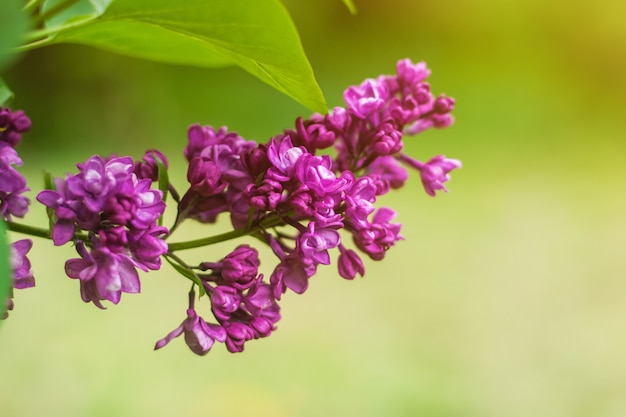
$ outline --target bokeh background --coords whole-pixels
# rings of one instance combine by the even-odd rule
[[[15,293],[16,308],[0,330],[0,414],[9,417],[46,415],[81,416],[322,416],[623,417],[626,413],[626,198],[624,194],[626,138],[626,4],[621,0],[550,2],[535,0],[453,0],[447,1],[355,0],[359,13],[352,17],[339,0],[299,1],[286,1],[330,107],[340,105],[343,89],[366,78],[393,71],[397,59],[425,60],[433,70],[432,88],[457,98],[456,124],[445,130],[428,132],[407,141],[406,151],[421,160],[440,153],[463,160],[464,168],[453,173],[449,194],[429,198],[414,175],[406,187],[381,201],[398,211],[405,238],[380,263],[367,262],[365,277],[351,282],[340,279],[333,267],[323,268],[304,295],[286,294],[279,330],[267,339],[248,343],[245,353],[232,355],[219,345],[206,357],[195,357],[179,339],[160,352],[152,352],[153,343],[179,324],[185,315],[187,282],[167,267],[142,277],[142,295],[124,295],[120,304],[103,311],[81,302],[77,283],[63,275],[63,259],[75,256],[71,248],[53,248],[49,242],[37,241],[31,255],[38,287]],[[140,156],[146,148],[157,147],[169,153],[174,181],[183,189],[186,169],[182,155],[188,124],[226,125],[247,138],[264,141],[310,112],[238,69],[203,70],[145,62],[79,46],[53,46],[26,55],[3,76],[17,94],[13,107],[25,109],[35,123],[19,149],[32,189],[41,186],[43,168],[60,177],[94,153]],[[233,242],[184,255],[203,260],[217,260],[240,242]],[[223,224],[202,229],[192,225],[183,230],[190,236],[227,230]],[[33,207],[29,217],[33,223],[45,224],[42,208]],[[270,273],[274,260],[269,256],[264,268]]]

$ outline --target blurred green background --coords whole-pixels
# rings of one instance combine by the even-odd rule
[[[341,104],[342,89],[367,77],[393,72],[397,59],[425,60],[433,71],[432,88],[457,98],[455,126],[407,140],[407,152],[421,160],[440,153],[463,160],[464,168],[453,173],[449,194],[428,198],[415,175],[405,188],[381,201],[397,210],[405,238],[380,263],[367,262],[365,278],[349,282],[341,279],[332,267],[322,268],[305,295],[286,294],[279,330],[268,339],[248,343],[244,354],[230,355],[219,345],[206,357],[195,357],[179,339],[162,351],[152,352],[153,343],[179,324],[185,316],[187,282],[168,268],[142,277],[142,295],[123,295],[121,304],[102,311],[79,300],[78,283],[64,276],[63,259],[76,256],[71,248],[53,248],[49,242],[36,241],[31,257],[38,287],[15,293],[15,309],[0,329],[0,405],[2,416],[309,416],[620,417],[626,415],[626,204],[624,193],[626,138],[626,4],[621,0],[546,2],[537,0],[355,1],[360,13],[352,17],[339,0],[286,1],[330,107]],[[264,141],[310,112],[237,69],[203,70],[150,63],[77,46],[54,46],[27,54],[4,75],[17,95],[13,107],[25,109],[35,123],[19,149],[32,189],[40,187],[42,168],[61,176],[94,153],[140,156],[147,147],[156,147],[169,153],[175,182],[184,188],[185,166],[182,153],[190,123],[225,125],[247,138]],[[186,254],[188,259],[218,260],[240,241]],[[202,229],[190,224],[185,230],[190,236],[222,230],[228,225]],[[33,206],[28,219],[44,226],[43,209]],[[265,274],[270,272],[275,259],[266,255]]]

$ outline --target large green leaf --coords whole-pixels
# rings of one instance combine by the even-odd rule
[[[6,302],[8,298],[11,285],[12,273],[10,266],[10,250],[6,235],[6,228],[4,220],[0,219],[0,316],[5,312]]]
[[[114,0],[102,15],[78,25],[69,25],[48,41],[52,43],[77,43],[89,45],[136,57],[170,63],[206,67],[238,65],[253,75],[314,111],[327,112],[326,104],[300,42],[297,31],[284,7],[276,0]]]
[[[21,9],[23,4],[23,0],[0,0],[0,71],[10,63],[15,57],[15,53],[14,48],[21,44],[28,28],[28,22],[26,14]]]

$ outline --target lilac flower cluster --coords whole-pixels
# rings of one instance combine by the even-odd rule
[[[193,352],[199,355],[205,355],[216,341],[224,343],[230,352],[242,352],[246,341],[269,336],[275,328],[275,324],[280,318],[280,310],[270,285],[263,282],[263,275],[257,273],[260,263],[257,250],[247,245],[241,245],[219,262],[213,263],[206,262],[201,264],[199,268],[204,271],[210,270],[211,274],[198,274],[204,290],[209,296],[212,308],[212,312],[218,323],[208,323],[198,315],[194,308],[194,293],[191,293],[187,317],[180,326],[156,343],[155,349],[160,349],[176,337],[183,333],[187,344]]]
[[[4,221],[11,221],[13,216],[22,218],[28,211],[30,200],[22,194],[29,190],[25,179],[13,166],[21,166],[22,162],[15,149],[22,139],[22,134],[31,129],[31,121],[23,111],[13,111],[8,108],[0,108],[0,213]],[[10,250],[10,263],[13,273],[10,297],[6,302],[5,309],[0,318],[5,319],[9,316],[7,312],[14,309],[13,296],[13,288],[22,289],[32,287],[36,284],[31,268],[30,262],[26,255],[32,247],[32,240],[24,239],[12,243]]]
[[[403,136],[415,134],[432,127],[441,128],[451,125],[454,99],[442,95],[434,97],[426,80],[430,73],[424,64],[403,60],[397,63],[397,73],[366,80],[361,85],[348,88],[344,94],[346,107],[338,107],[326,116],[315,114],[307,120],[297,119],[295,127],[274,137],[266,144],[255,144],[226,129],[193,125],[188,132],[189,141],[184,153],[189,163],[187,176],[190,186],[179,206],[177,224],[189,218],[208,223],[215,222],[219,213],[228,212],[235,229],[266,241],[279,260],[266,284],[258,273],[259,262],[255,250],[243,245],[217,263],[204,262],[189,270],[212,271],[209,275],[193,272],[196,282],[208,295],[217,324],[207,322],[197,314],[191,298],[185,321],[155,346],[157,350],[182,333],[192,352],[206,354],[215,341],[224,342],[230,352],[241,352],[245,341],[269,335],[280,317],[277,302],[288,289],[299,294],[305,292],[318,266],[331,264],[331,250],[338,250],[337,267],[340,275],[348,280],[365,273],[364,264],[357,250],[374,260],[381,260],[392,246],[401,239],[400,224],[392,222],[397,215],[392,209],[375,205],[378,196],[403,186],[409,176],[403,164],[419,171],[425,191],[433,197],[438,189],[445,191],[450,171],[461,166],[459,161],[438,155],[423,163],[403,153]],[[346,247],[342,240],[342,230],[351,236],[356,250]],[[317,153],[333,146],[335,156]],[[169,249],[179,250],[175,243]]]
[[[412,64],[408,59],[397,63],[397,74],[368,79],[358,86],[349,87],[343,94],[347,107],[337,107],[327,116],[314,115],[308,120],[297,119],[295,130],[288,130],[272,139],[267,147],[259,146],[257,153],[265,152],[267,170],[261,173],[255,172],[255,182],[248,185],[244,197],[255,210],[257,218],[278,215],[295,229],[296,235],[286,239],[281,236],[276,239],[269,237],[272,248],[280,260],[271,277],[278,298],[288,288],[300,294],[306,290],[309,278],[316,272],[317,264],[330,264],[329,249],[339,248],[338,268],[340,275],[349,280],[364,272],[363,264],[357,253],[341,244],[339,229],[349,232],[357,248],[372,259],[383,260],[386,251],[400,239],[400,224],[391,222],[397,215],[391,208],[375,208],[376,197],[403,186],[408,176],[401,163],[417,169],[428,194],[434,195],[436,190],[446,190],[444,184],[449,178],[448,172],[461,165],[459,161],[437,156],[424,164],[402,153],[404,135],[417,133],[431,127],[446,127],[452,123],[453,99],[442,95],[435,98],[425,80],[430,74],[424,63]],[[316,155],[317,150],[335,147],[336,156]]]
[[[51,225],[49,235],[56,246],[74,242],[80,257],[67,260],[64,267],[68,277],[79,280],[82,299],[104,309],[103,299],[118,304],[122,293],[140,292],[139,270],[159,270],[162,257],[193,283],[184,321],[154,346],[158,350],[180,335],[195,354],[205,355],[216,342],[223,343],[230,352],[242,352],[247,341],[270,336],[281,316],[278,302],[288,290],[302,295],[320,265],[330,265],[335,257],[339,275],[348,280],[366,274],[362,255],[376,261],[384,259],[386,252],[402,238],[394,209],[377,206],[378,197],[403,186],[408,179],[407,166],[419,172],[425,192],[432,196],[445,189],[451,171],[461,166],[461,162],[438,154],[424,163],[405,154],[403,138],[429,129],[448,127],[453,121],[454,98],[433,95],[426,80],[431,73],[425,64],[399,60],[394,74],[367,80],[344,91],[345,107],[336,107],[328,115],[314,114],[308,119],[297,118],[294,129],[288,129],[260,145],[224,128],[194,125],[188,129],[188,143],[183,152],[188,163],[187,178],[189,185],[182,198],[168,180],[166,156],[156,150],[148,151],[140,162],[128,157],[92,157],[77,166],[78,173],[55,179],[53,189],[41,191],[36,199],[47,207]],[[26,183],[13,166],[22,164],[14,148],[31,122],[21,113],[0,109],[0,208],[6,221],[27,211]],[[248,235],[268,245],[277,259],[267,279],[259,270],[261,262],[256,248],[242,244],[217,262],[206,261],[191,265],[178,256],[178,251],[205,246]],[[229,214],[234,231],[186,242],[166,243],[165,239],[187,219],[213,224],[221,213]],[[35,285],[26,254],[33,242],[23,239],[11,247],[15,289]],[[178,208],[176,219],[169,231],[159,223],[165,209],[165,193],[170,193]],[[196,291],[209,302],[214,319],[207,321],[196,311]],[[38,236],[48,236],[45,229]]]
[[[28,210],[29,200],[22,194],[30,189],[26,185],[26,180],[13,166],[22,166],[22,161],[15,150],[16,146],[21,142],[22,134],[31,129],[31,120],[21,111],[12,112],[9,108],[0,108],[0,213],[5,220],[10,221],[12,216],[19,217],[24,217]]]
[[[167,245],[163,238],[168,232],[167,228],[158,225],[157,221],[165,210],[162,191],[150,188],[156,177],[152,174],[158,169],[156,156],[165,163],[163,154],[148,151],[142,162],[135,164],[131,157],[113,157],[106,159],[95,155],[82,164],[78,164],[79,173],[74,175],[68,174],[65,179],[55,178],[55,190],[44,190],[37,195],[37,200],[53,212],[52,239],[55,245],[62,245],[74,239],[80,257],[66,261],[65,269],[68,276],[79,280],[82,299],[103,309],[102,299],[118,304],[122,293],[137,293],[140,289],[140,282],[136,268],[146,271],[160,269],[161,256],[167,252]]]

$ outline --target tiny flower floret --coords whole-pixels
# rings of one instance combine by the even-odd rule
[[[462,166],[462,163],[458,160],[445,158],[442,154],[434,157],[421,167],[421,177],[424,188],[429,195],[434,196],[437,190],[442,190],[447,193],[448,191],[444,184],[451,179],[449,173],[453,170]]]
[[[384,106],[388,93],[385,85],[373,79],[368,79],[359,86],[349,87],[344,94],[344,98],[349,110],[357,117],[361,119],[365,119]]]
[[[207,354],[216,341],[225,342],[227,335],[225,329],[219,325],[208,323],[202,319],[192,307],[187,310],[187,318],[183,321],[181,325],[176,328],[165,337],[157,342],[154,349],[157,350],[167,345],[172,340],[184,333],[184,339],[189,348],[196,354],[202,356]]]
[[[267,157],[274,167],[277,174],[283,174],[278,178],[284,178],[286,181],[292,175],[295,169],[296,163],[306,152],[305,148],[293,146],[291,138],[292,137],[287,136],[283,137],[276,137],[272,139],[268,148]]]

